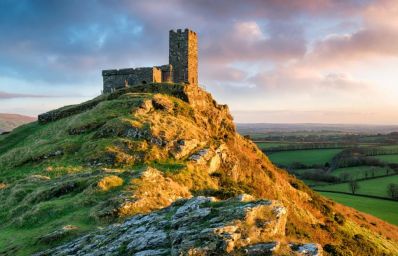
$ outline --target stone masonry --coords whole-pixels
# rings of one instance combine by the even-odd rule
[[[185,83],[196,84],[198,80],[198,52],[197,37],[196,33],[187,29],[184,31],[179,30],[176,31],[171,30],[169,34],[169,63],[173,66],[174,70],[173,77],[174,82],[181,82]]]
[[[176,31],[170,29],[169,36],[169,64],[160,66],[133,68],[104,70],[102,71],[103,81],[103,93],[109,93],[121,88],[138,85],[153,83],[183,83],[193,85],[198,85],[198,51],[197,34],[189,29],[183,30],[179,29]]]

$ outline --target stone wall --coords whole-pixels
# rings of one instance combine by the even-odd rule
[[[180,29],[176,30],[178,31],[170,30],[169,35],[169,62],[173,67],[173,80],[175,83],[184,82],[182,83],[197,84],[198,82],[198,52],[197,37],[196,33],[190,30],[186,29],[183,31]]]
[[[198,51],[197,36],[195,32],[187,29],[183,30],[179,29],[177,31],[171,30],[169,33],[169,64],[151,67],[135,68],[104,70],[102,71],[103,81],[103,93],[109,93],[127,86],[133,86],[152,83],[184,83],[194,85],[198,85]]]
[[[161,69],[162,75],[161,82],[165,82],[168,83],[173,82],[173,69],[172,65],[168,64],[160,66],[156,67],[160,69]]]
[[[129,86],[141,84],[157,83],[162,82],[162,70],[157,67],[144,67],[140,68],[134,68],[121,69],[117,70],[116,69],[112,70],[102,70],[103,82],[103,93],[109,93],[114,89],[118,89],[122,88],[126,86],[126,81]]]

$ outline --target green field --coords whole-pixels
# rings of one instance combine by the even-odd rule
[[[343,194],[331,193],[321,192],[322,195],[331,199],[337,202],[375,216],[388,222],[393,224],[398,225],[398,202],[389,201],[387,200],[367,198],[365,197],[347,195]]]
[[[285,151],[272,153],[268,154],[268,156],[272,162],[276,163],[276,164],[288,166],[295,162],[299,162],[306,165],[313,165],[317,164],[322,165],[331,160],[335,155],[341,151],[341,149],[313,149],[309,150],[303,150]]]
[[[382,146],[379,148],[393,150],[398,150],[398,145],[385,145],[387,146]]]
[[[379,155],[374,157],[384,162],[389,163],[398,163],[398,154],[394,154],[390,155]]]
[[[361,194],[384,197],[388,197],[387,190],[387,188],[388,184],[393,183],[398,183],[398,175],[394,175],[396,176],[391,176],[379,178],[372,179],[358,182],[359,186],[360,186],[356,193]],[[348,183],[339,183],[341,184],[337,184],[317,187],[318,189],[325,190],[344,192],[346,192],[350,193],[352,191],[350,191]]]
[[[339,176],[347,172],[352,178],[359,179],[366,178],[366,172],[368,176],[368,178],[373,177],[382,176],[387,174],[387,169],[389,170],[389,174],[393,172],[390,168],[386,167],[366,166],[355,166],[357,167],[353,167],[339,168],[332,171],[331,174],[337,177],[341,177]],[[374,176],[373,175],[374,172]]]
[[[261,149],[264,150],[272,148],[274,148],[278,147],[291,145],[292,143],[275,142],[256,142],[257,146]]]

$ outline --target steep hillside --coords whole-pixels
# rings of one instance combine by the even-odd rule
[[[35,121],[36,119],[32,117],[15,114],[10,114],[0,113],[0,134],[3,132],[11,131],[13,129],[23,124],[24,124]]]
[[[278,255],[294,255],[307,251],[315,255],[323,250],[329,255],[398,255],[398,228],[372,217],[334,203],[313,192],[301,182],[273,165],[253,143],[237,134],[227,106],[217,104],[208,93],[199,88],[175,84],[154,84],[123,89],[111,94],[102,95],[81,105],[69,106],[41,115],[38,122],[25,125],[0,138],[0,220],[0,255],[23,255],[34,252],[45,251],[40,255],[81,255],[96,250],[97,255],[160,255],[179,254],[202,255],[226,253],[256,255],[265,251]]]

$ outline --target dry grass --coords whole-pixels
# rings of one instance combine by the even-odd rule
[[[97,186],[103,191],[107,191],[120,186],[123,185],[124,180],[119,177],[114,175],[110,175],[103,178],[97,183]]]
[[[140,178],[132,179],[132,184],[131,188],[132,194],[129,201],[125,202],[118,210],[120,216],[130,216],[139,213],[145,213],[168,206],[173,202],[181,198],[187,198],[191,197],[191,194],[187,188],[169,178],[164,176],[161,172],[153,168],[149,167],[144,171],[143,171]]]

